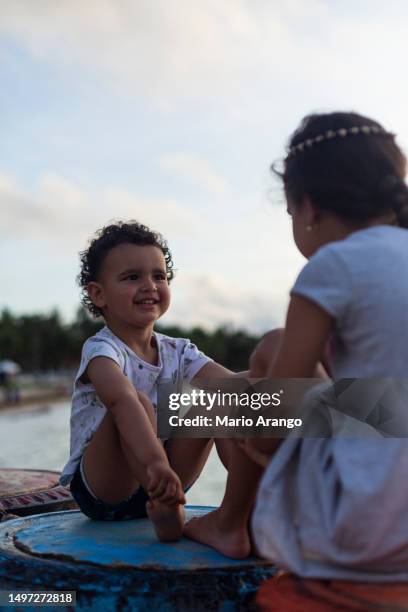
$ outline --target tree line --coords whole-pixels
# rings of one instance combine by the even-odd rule
[[[82,346],[85,340],[97,332],[103,325],[102,321],[92,319],[82,307],[77,312],[74,321],[68,324],[63,322],[57,309],[48,314],[31,314],[16,316],[7,309],[2,311],[0,319],[0,360],[10,359],[20,364],[25,372],[55,371],[78,368]],[[248,368],[248,359],[259,338],[241,330],[233,330],[227,327],[220,327],[211,333],[199,327],[188,329],[177,326],[156,326],[157,331],[171,336],[188,338],[210,357],[234,371],[244,370]]]

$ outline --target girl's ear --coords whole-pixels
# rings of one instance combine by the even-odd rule
[[[101,309],[105,307],[106,303],[103,289],[101,284],[93,281],[88,283],[86,287],[88,295],[91,300],[95,306]]]
[[[321,215],[319,210],[315,206],[311,200],[309,196],[305,196],[302,203],[306,217],[307,223],[312,227],[318,224],[321,219]]]

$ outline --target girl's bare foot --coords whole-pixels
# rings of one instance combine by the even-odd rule
[[[219,509],[202,516],[192,518],[184,527],[184,535],[189,538],[214,548],[219,552],[228,557],[235,559],[242,559],[247,557],[250,553],[251,546],[247,526],[243,525],[234,529],[226,522]]]
[[[170,506],[155,500],[149,500],[146,505],[146,511],[154,526],[156,534],[159,540],[163,542],[170,542],[179,540],[182,536],[185,517],[184,506],[181,504]]]

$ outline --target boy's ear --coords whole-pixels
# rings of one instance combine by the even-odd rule
[[[88,295],[91,300],[95,306],[101,309],[105,306],[105,298],[103,289],[101,284],[93,281],[91,281],[86,287]]]

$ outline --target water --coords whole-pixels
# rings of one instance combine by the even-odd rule
[[[33,408],[20,408],[0,411],[0,468],[9,467],[25,469],[47,469],[61,471],[66,463],[69,452],[69,429],[70,403],[65,401]],[[188,504],[209,505],[220,505],[225,486],[226,472],[214,450],[210,456],[200,477],[188,493],[187,500]]]

